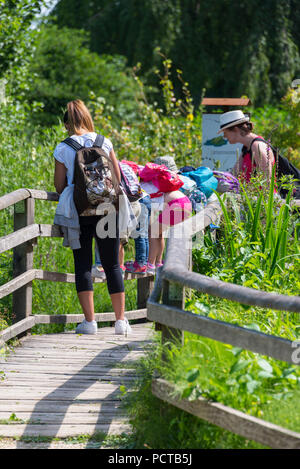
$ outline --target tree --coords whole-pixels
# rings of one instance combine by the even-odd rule
[[[4,74],[12,65],[15,68],[22,66],[25,62],[29,54],[33,35],[33,31],[30,27],[34,18],[41,11],[42,1],[22,0],[0,0],[0,79]]]
[[[82,27],[91,33],[90,48],[99,53],[121,54],[127,57],[129,65],[134,65],[138,62],[142,62],[142,71],[145,76],[158,64],[154,51],[157,46],[170,58],[175,66],[183,70],[183,75],[189,83],[194,99],[199,102],[204,87],[209,96],[237,97],[246,94],[258,105],[280,99],[285,93],[293,78],[300,72],[299,46],[299,2],[295,0],[224,0],[128,0],[86,0],[82,6],[78,0],[60,0],[54,11],[59,26]],[[81,8],[81,14],[77,15],[77,8]]]
[[[100,56],[86,48],[89,41],[89,35],[85,31],[66,28],[60,28],[55,25],[44,25],[36,38],[35,49],[30,66],[32,81],[27,96],[29,102],[37,101],[43,104],[43,111],[35,115],[39,122],[45,125],[57,123],[68,101],[78,98],[88,102],[92,95],[104,98],[113,118],[131,120],[137,105],[134,98],[137,93],[137,86],[133,78],[128,74],[125,63],[125,58],[118,56]]]

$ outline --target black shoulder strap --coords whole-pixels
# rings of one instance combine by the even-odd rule
[[[70,137],[66,138],[62,143],[64,143],[68,145],[73,148],[76,152],[82,148],[83,148],[80,144]]]
[[[64,143],[68,145],[74,149],[76,151],[81,150],[79,149],[84,148],[80,144],[70,137],[68,137],[61,143]],[[101,148],[103,148],[102,147],[104,140],[104,136],[100,135],[97,135],[96,139],[93,145],[94,146]]]
[[[249,151],[250,153],[251,159],[252,161],[252,144],[256,141],[260,141],[265,143],[272,149],[274,156],[276,162],[278,158],[278,149],[273,147],[271,144],[264,139],[259,137],[257,137],[252,140]]]
[[[94,143],[93,146],[96,147],[102,148],[102,147],[104,140],[104,136],[99,134],[98,134]]]
[[[249,151],[251,152],[252,146],[252,144],[256,141],[261,141],[267,144],[269,143],[264,139],[259,137],[257,137],[253,139],[251,143]],[[272,149],[271,145],[270,146]]]

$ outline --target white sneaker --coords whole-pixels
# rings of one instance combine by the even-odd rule
[[[125,335],[126,336],[132,332],[132,330],[130,326],[127,318],[123,319],[125,320],[117,320],[115,323],[115,334],[121,335]]]
[[[94,320],[89,322],[84,319],[76,328],[76,333],[81,334],[97,334],[97,322]]]
[[[93,265],[91,273],[92,277],[97,278],[105,279],[106,277],[104,270],[102,266]]]

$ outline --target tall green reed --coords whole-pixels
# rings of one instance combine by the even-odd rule
[[[240,194],[238,198],[240,206],[240,213],[237,217],[237,209],[231,210],[232,206],[232,195],[223,197],[216,193],[222,209],[223,215],[224,241],[225,251],[228,255],[228,261],[232,262],[240,255],[241,243],[239,238],[242,230],[248,241],[249,246],[262,254],[260,268],[264,271],[267,278],[271,279],[277,269],[284,269],[285,265],[285,261],[290,251],[292,256],[296,246],[295,242],[290,244],[290,235],[292,231],[293,221],[291,217],[292,210],[291,207],[292,187],[290,187],[288,194],[285,200],[279,198],[276,192],[275,173],[275,165],[272,171],[272,175],[268,188],[265,182],[261,177],[254,177],[251,184],[246,184],[240,181]],[[231,206],[226,202],[231,201]]]

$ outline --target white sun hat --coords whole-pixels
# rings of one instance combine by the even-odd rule
[[[226,129],[236,125],[238,125],[245,122],[249,122],[249,116],[245,116],[243,112],[240,110],[236,110],[234,111],[230,111],[225,113],[220,116],[220,129],[218,132],[218,134],[222,132]]]

